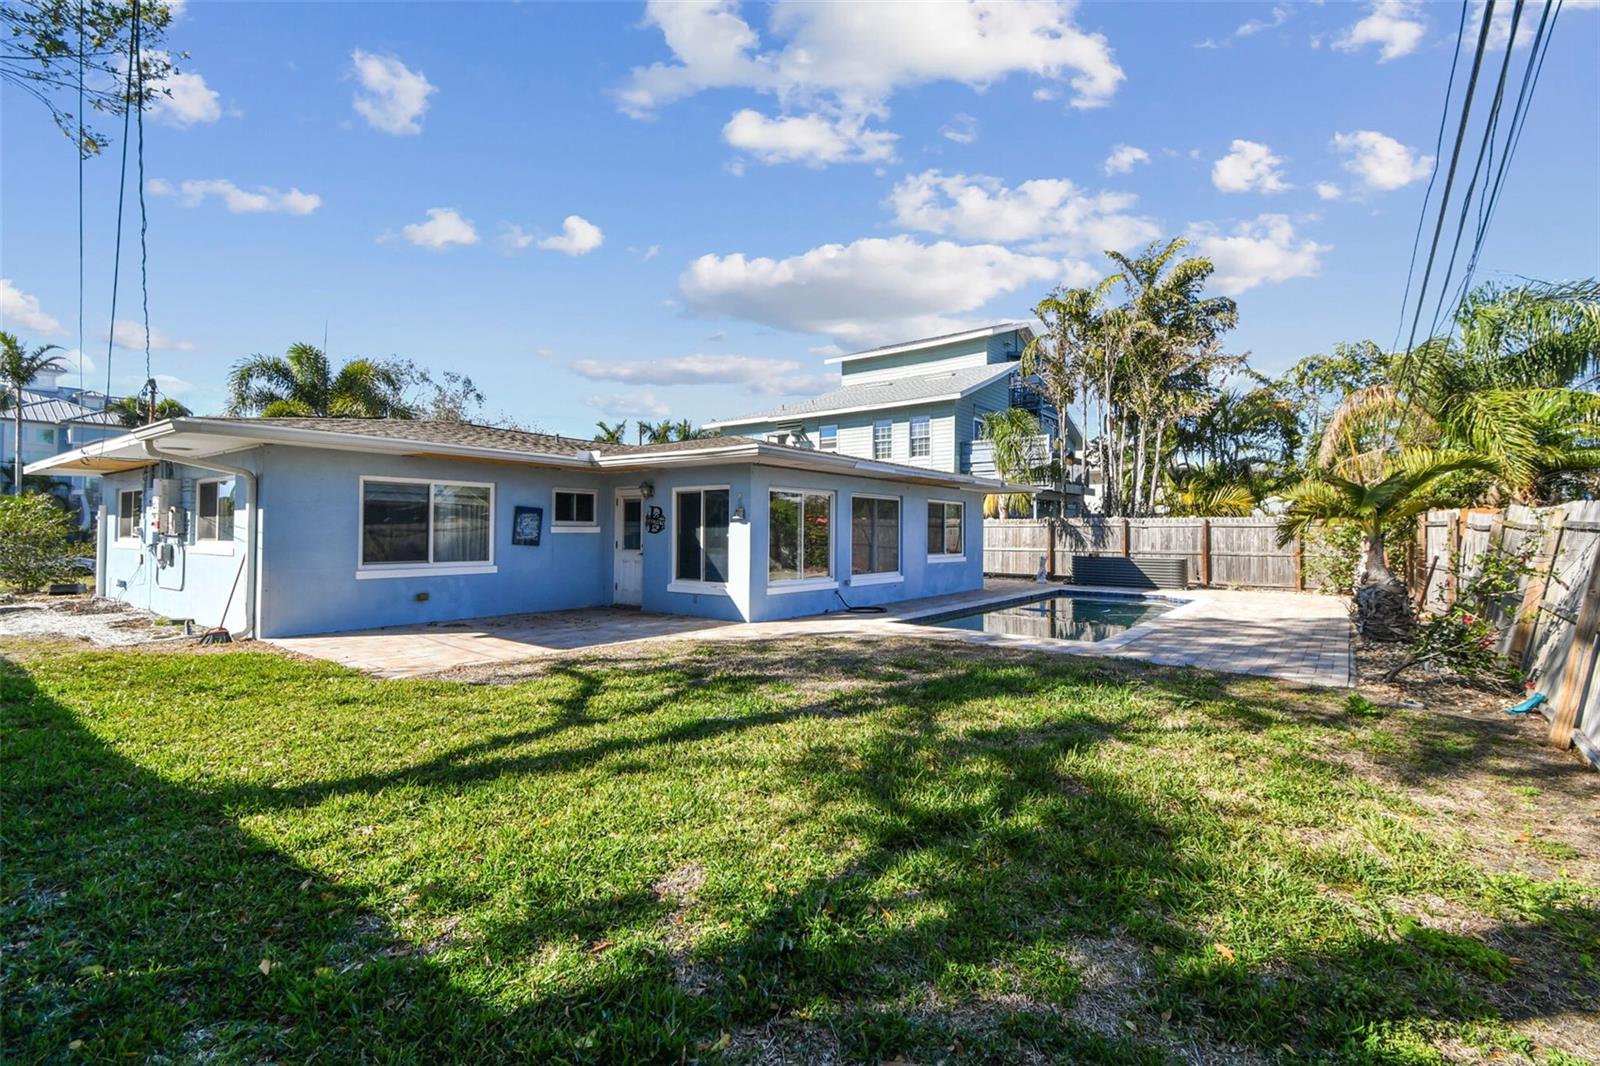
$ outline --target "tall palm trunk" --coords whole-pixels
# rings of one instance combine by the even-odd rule
[[[1359,627],[1364,636],[1377,640],[1398,640],[1407,637],[1413,624],[1407,588],[1390,569],[1385,552],[1385,538],[1381,526],[1375,525],[1364,531],[1356,576],[1355,600]]]

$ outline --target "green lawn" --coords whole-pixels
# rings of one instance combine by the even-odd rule
[[[1481,832],[1431,812],[1418,797],[1451,788],[1497,749],[1448,723],[1258,682],[950,647],[794,643],[681,649],[653,657],[574,659],[509,685],[380,680],[262,652],[140,653],[13,645],[0,672],[3,725],[3,1061],[564,1061],[823,1060],[1164,1062],[1193,1058],[1423,1062],[1478,1054],[1572,1063],[1589,1047],[1581,1019],[1600,1002],[1600,928],[1591,852],[1488,861]]]

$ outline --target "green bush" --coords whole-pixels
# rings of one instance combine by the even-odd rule
[[[25,494],[20,496],[0,496],[0,583],[22,592],[37,591],[50,581],[67,573],[70,567],[69,541],[70,517],[43,494]]]

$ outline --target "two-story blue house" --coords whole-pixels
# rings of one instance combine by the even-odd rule
[[[1037,498],[1043,511],[1075,513],[1081,509],[1082,487],[1071,455],[1061,454],[1062,419],[1070,452],[1082,448],[1079,429],[1022,380],[1019,367],[1023,349],[1033,335],[1027,323],[1009,322],[862,351],[826,360],[841,367],[841,387],[823,395],[753,414],[709,422],[706,428],[784,444],[960,474],[991,477],[995,474],[991,445],[983,438],[982,421],[984,414],[1019,406],[1039,416],[1040,434],[1034,449],[1036,464],[1060,461],[1067,474],[1064,494],[1042,481]]]

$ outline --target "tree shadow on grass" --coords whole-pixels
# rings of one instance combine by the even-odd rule
[[[905,1055],[961,1061],[1153,1061],[1198,1045],[1214,1056],[1294,1054],[1363,1057],[1363,1042],[1385,1025],[1533,1015],[1489,993],[1505,983],[1492,954],[1415,928],[1353,935],[1259,961],[1228,961],[1203,929],[1217,907],[1218,853],[1175,816],[1173,802],[1089,757],[1110,747],[1132,759],[1159,736],[1145,706],[1117,701],[1132,673],[1086,661],[953,658],[797,705],[701,714],[631,738],[575,738],[571,747],[537,754],[501,754],[507,745],[478,743],[400,771],[281,787],[180,788],[116,753],[15,666],[0,667],[5,723],[5,1038],[9,1060],[61,1059],[74,1039],[91,1059],[161,1054],[176,1058],[432,1061],[658,1061],[717,1056],[723,1032],[747,1033],[787,1022],[826,1030],[831,1047],[854,1061]],[[521,917],[476,929],[477,940],[445,949],[405,941],[353,886],[335,883],[242,832],[235,816],[397,788],[469,789],[489,779],[647,760],[651,753],[822,717],[848,719],[862,728],[795,747],[773,770],[770,786],[800,797],[798,817],[824,818],[851,842],[837,868],[750,901],[745,920],[700,930],[687,950],[708,981],[698,989],[681,983],[670,951],[628,938],[630,930],[665,920],[675,904],[641,883],[605,899],[534,899]],[[1142,958],[1143,974],[1109,1028],[1084,1015],[1084,954],[1109,944]],[[594,944],[591,964],[537,986],[511,983],[543,944]],[[550,725],[575,728],[611,719],[595,682],[578,680]],[[664,709],[688,683],[713,705],[723,698],[716,675],[674,679],[668,670],[661,690],[626,706],[630,718]],[[1002,697],[1056,707],[1021,726],[951,714]],[[1487,930],[1487,943],[1526,943],[1555,921],[1592,922],[1593,912],[1563,906],[1535,921]],[[1155,673],[1145,679],[1161,700],[1215,701],[1209,681]],[[1270,729],[1272,715],[1240,707],[1245,724]],[[707,894],[748,892],[749,885],[712,883]],[[1108,700],[1063,699],[1062,686]],[[735,674],[726,693],[750,693]]]

